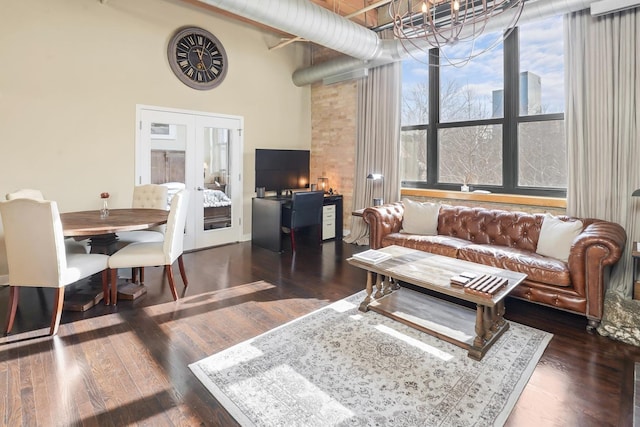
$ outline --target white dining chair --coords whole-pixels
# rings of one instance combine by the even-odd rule
[[[184,232],[188,206],[188,194],[187,190],[180,190],[172,199],[163,242],[138,242],[127,245],[110,256],[109,261],[109,267],[111,271],[111,303],[115,305],[117,301],[117,268],[140,268],[140,282],[144,283],[144,267],[164,265],[164,272],[166,273],[174,300],[178,300],[173,274],[172,265],[177,260],[185,288],[188,284],[182,257],[184,245]]]
[[[106,297],[108,290],[107,276],[108,259],[107,255],[80,253],[66,253],[62,225],[57,205],[55,201],[41,201],[25,198],[20,198],[9,201],[0,202],[0,214],[3,226],[9,275],[10,292],[6,332],[7,335],[12,329],[18,305],[20,287],[48,287],[57,289],[55,296],[49,335],[55,335],[58,329],[63,305],[65,286],[102,271],[102,282],[103,292]]]
[[[20,198],[24,198],[43,201],[45,199],[43,194],[40,190],[34,189],[21,189],[10,193],[6,193],[6,200],[14,200]]]
[[[25,199],[30,199],[44,202],[45,198],[41,191],[36,189],[21,189],[16,191],[6,194],[6,200]],[[88,253],[89,251],[88,239],[77,240],[73,238],[66,238],[65,243],[66,253]]]
[[[143,184],[135,187],[133,193],[132,208],[160,209],[167,210],[168,190],[166,186],[153,184]],[[161,225],[147,230],[126,231],[118,233],[118,243],[117,247],[120,248],[132,243],[143,242],[161,242],[164,240],[165,226]]]

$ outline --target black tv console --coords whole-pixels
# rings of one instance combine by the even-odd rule
[[[252,198],[252,244],[277,252],[282,252],[282,236],[281,232],[282,208],[284,204],[289,203],[292,199],[285,197],[274,197]],[[342,195],[326,195],[324,199],[324,206],[331,205],[335,205],[335,215],[334,219],[335,229],[335,240],[342,240],[343,234],[343,199]]]

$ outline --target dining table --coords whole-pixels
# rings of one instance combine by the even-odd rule
[[[77,240],[89,239],[91,253],[97,253],[111,255],[117,250],[118,240],[117,232],[144,230],[167,223],[169,211],[160,209],[134,208],[123,208],[121,209],[110,209],[105,217],[99,210],[80,211],[61,213],[60,217],[64,236],[73,238]],[[85,311],[104,299],[101,284],[96,283],[90,284],[88,288],[80,289],[65,298],[64,309],[72,311]],[[118,289],[119,298],[132,300],[147,292],[143,284],[128,283]]]

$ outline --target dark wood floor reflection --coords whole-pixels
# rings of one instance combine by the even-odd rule
[[[365,274],[343,261],[354,252],[367,248],[326,241],[321,247],[300,245],[296,257],[287,252],[280,254],[253,247],[247,242],[185,254],[185,264],[190,283],[182,299],[174,303],[160,267],[146,269],[148,293],[136,301],[120,301],[116,309],[100,305],[82,313],[64,312],[58,337],[47,337],[52,295],[48,290],[26,289],[22,294],[13,334],[0,340],[0,397],[0,425],[16,426],[85,425],[107,426],[142,425],[167,426],[182,425],[233,426],[237,424],[191,373],[187,365],[356,292],[364,287]],[[640,349],[585,332],[585,318],[510,299],[507,304],[508,319],[551,332],[554,336],[506,424],[512,426],[580,426],[631,425],[633,409],[633,365],[640,357]],[[6,319],[8,289],[3,287],[0,291],[0,319]],[[178,276],[177,287],[182,290],[182,282]]]

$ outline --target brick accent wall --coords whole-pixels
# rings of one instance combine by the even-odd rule
[[[317,177],[327,177],[329,181],[329,187],[343,195],[343,223],[345,228],[349,229],[351,217],[353,186],[355,171],[356,124],[357,104],[357,81],[348,81],[325,86],[321,83],[314,83],[311,88],[311,118],[312,132],[311,139],[310,178],[312,183],[317,182]],[[335,52],[314,46],[313,53],[314,62],[321,58],[323,61],[335,56]]]

